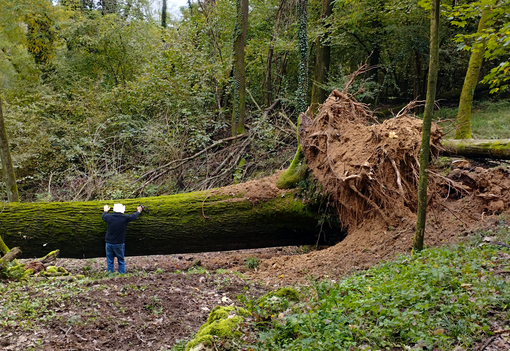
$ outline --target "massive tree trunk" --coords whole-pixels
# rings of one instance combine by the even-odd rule
[[[243,134],[245,130],[245,112],[246,90],[246,77],[245,54],[245,43],[247,30],[248,16],[248,0],[236,0],[237,15],[233,38],[234,52],[233,75],[233,91],[234,97],[231,126],[232,128],[232,136]]]
[[[482,65],[486,44],[484,39],[479,43],[474,45],[470,58],[460,99],[459,105],[459,109],[457,117],[457,129],[455,135],[455,139],[472,139],[471,128],[471,106],[475,89],[478,82],[478,78]],[[478,27],[478,33],[482,33],[488,26],[487,24],[489,17],[490,9],[484,9],[481,16]]]
[[[248,198],[229,195],[211,195],[211,191],[138,199],[122,200],[128,211],[134,211],[141,202],[148,207],[148,211],[142,213],[138,219],[128,225],[126,243],[126,255],[133,255],[185,253],[230,250],[290,245],[316,244],[320,230],[317,210],[304,204],[301,199],[296,199],[292,193],[281,193],[270,199],[251,202]],[[60,257],[86,258],[103,256],[105,252],[104,238],[106,230],[106,224],[101,218],[104,205],[112,202],[90,202],[44,203],[8,203],[0,215],[0,234],[9,247],[19,246],[23,252],[23,257],[40,257],[53,250],[60,249]],[[340,230],[329,230],[324,226],[328,240]]]
[[[18,190],[11,156],[4,120],[3,116],[2,103],[1,96],[0,98],[0,155],[3,173],[6,184],[6,188],[7,196],[9,202],[19,202]]]
[[[482,139],[478,140],[469,139],[459,140],[453,140],[442,140],[442,144],[446,149],[441,153],[444,155],[456,156],[455,155],[471,158],[486,158],[510,160],[510,139],[506,139],[486,140]]]
[[[413,246],[415,250],[422,250],[423,246],[426,221],[427,198],[428,172],[430,153],[430,147],[431,125],[435,103],[439,62],[439,24],[440,0],[432,0],[431,13],[430,40],[430,52],[429,73],[427,87],[427,92],[424,116],[423,115],[422,138],[420,157],[420,166],[418,190],[418,198],[417,219]]]

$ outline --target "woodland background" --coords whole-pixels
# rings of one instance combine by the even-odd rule
[[[165,7],[155,12],[147,0],[69,0],[52,2],[47,0],[0,0],[0,92],[21,201],[58,201],[112,199],[169,194],[212,188],[271,174],[274,170],[287,168],[297,147],[295,128],[300,107],[299,84],[300,55],[298,25],[306,25],[306,105],[321,103],[331,90],[343,88],[351,73],[363,62],[374,68],[363,73],[351,87],[357,98],[387,116],[389,107],[403,106],[413,99],[425,100],[429,58],[430,2],[405,0],[309,1],[306,16],[299,16],[297,0],[251,0],[249,5],[245,43],[246,117],[244,134],[233,133],[231,123],[238,86],[234,73],[235,40],[239,34],[237,10],[242,1],[225,0],[189,2],[178,18],[167,17]],[[495,100],[508,98],[504,83],[508,78],[508,47],[510,31],[508,1],[444,1],[441,15],[438,96],[442,104],[457,105],[473,44],[483,37],[489,40],[480,78],[486,77],[481,96]],[[488,4],[496,14],[489,24],[489,30],[482,35],[476,33],[481,8]],[[233,136],[234,142],[214,143]],[[317,68],[327,66],[325,78]]]

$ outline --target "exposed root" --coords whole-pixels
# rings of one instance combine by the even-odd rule
[[[341,92],[335,90],[321,107],[317,116],[313,120],[303,113],[301,117],[303,126],[300,130],[300,141],[309,167],[320,182],[331,195],[337,206],[337,210],[344,226],[356,225],[367,219],[381,219],[389,225],[400,224],[403,217],[409,217],[416,209],[416,198],[419,163],[418,158],[421,145],[421,129],[422,121],[411,116],[400,115],[381,124],[369,124],[373,114],[364,104],[357,102],[345,89]],[[431,155],[436,156],[439,150],[442,133],[437,126],[433,124],[431,142]]]

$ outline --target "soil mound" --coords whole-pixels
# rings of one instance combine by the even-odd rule
[[[399,115],[380,124],[370,123],[372,114],[366,106],[355,101],[353,97],[344,92],[334,91],[313,120],[305,114],[301,114],[300,140],[309,168],[331,197],[338,213],[340,221],[347,229],[347,236],[343,241],[332,247],[298,256],[275,257],[264,261],[254,276],[272,284],[303,283],[312,276],[316,278],[330,277],[336,279],[352,270],[365,269],[384,260],[392,259],[396,254],[409,252],[413,245],[417,203],[417,191],[422,121],[410,115]],[[453,160],[452,164],[441,165],[441,170],[436,170],[433,162],[429,170],[428,207],[425,246],[436,246],[459,241],[472,234],[475,230],[488,229],[508,217],[510,204],[510,173],[508,165],[489,169],[487,164],[478,164],[465,160]],[[434,159],[441,149],[440,140],[443,134],[437,125],[433,124],[431,134],[431,155]]]
[[[321,107],[318,115],[313,120],[305,114],[301,114],[300,141],[309,167],[315,176],[333,198],[336,203],[341,222],[347,227],[358,224],[367,219],[381,219],[388,225],[395,225],[416,211],[416,200],[419,164],[419,152],[421,145],[421,133],[422,121],[411,116],[403,115],[387,120],[381,124],[369,124],[373,115],[366,105],[360,103],[346,93],[335,90]],[[440,139],[443,134],[437,125],[433,124],[431,134],[431,156],[437,156],[440,148]]]

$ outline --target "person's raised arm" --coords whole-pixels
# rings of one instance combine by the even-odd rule
[[[135,220],[141,213],[143,211],[143,207],[141,205],[137,207],[137,212],[132,213],[134,214],[129,215],[128,222]]]

